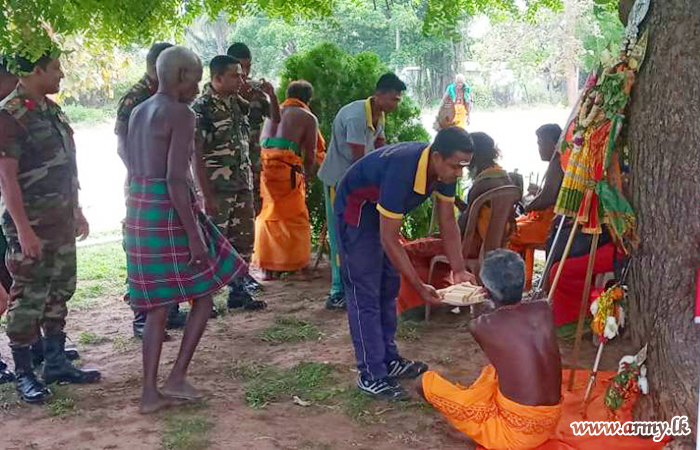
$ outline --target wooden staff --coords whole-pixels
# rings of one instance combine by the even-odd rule
[[[589,255],[588,265],[586,275],[583,296],[582,295],[580,313],[576,330],[575,341],[573,353],[573,366],[571,370],[567,387],[568,391],[572,391],[573,387],[576,368],[577,368],[584,323],[590,295],[591,284],[596,254],[600,235],[598,234],[594,234]]]
[[[570,252],[576,232],[578,231],[578,222],[575,222],[572,228],[565,248],[556,273],[554,280],[550,289],[547,301],[550,305],[552,302],[552,298],[558,284],[562,271],[565,262]]]
[[[551,268],[553,260],[554,251],[561,235],[561,233],[566,217],[562,215],[548,256],[546,262],[543,272],[537,287],[532,297],[534,298],[538,298],[544,287],[546,279]]]

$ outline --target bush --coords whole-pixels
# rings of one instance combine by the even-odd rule
[[[353,55],[330,43],[323,43],[305,52],[294,55],[286,60],[281,76],[281,84],[279,90],[279,97],[284,99],[287,85],[292,81],[302,79],[312,82],[314,89],[314,96],[310,106],[318,118],[321,132],[330,141],[333,120],[341,107],[353,101],[369,97],[373,92],[378,78],[389,70],[376,54],[367,52]],[[386,133],[388,143],[407,141],[429,141],[429,135],[420,122],[420,110],[409,97],[405,95],[396,111],[387,116]],[[325,212],[322,183],[316,178],[312,184],[307,200],[315,239],[325,221]]]

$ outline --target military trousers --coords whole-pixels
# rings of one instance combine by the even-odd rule
[[[243,259],[249,264],[253,250],[255,231],[255,209],[252,189],[232,192],[214,191],[214,200],[219,210],[212,218],[214,222]]]
[[[62,221],[49,224],[40,224],[32,227],[42,244],[42,257],[33,258],[23,254],[14,224],[5,222],[3,226],[7,239],[6,266],[12,278],[9,308],[7,316],[7,334],[12,344],[29,344],[35,342],[41,328],[47,337],[63,332],[68,311],[67,303],[76,291],[76,264],[75,223],[71,212],[68,218],[64,216]]]

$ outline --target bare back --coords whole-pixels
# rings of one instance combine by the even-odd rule
[[[316,117],[311,113],[301,107],[284,107],[281,113],[281,120],[278,124],[271,120],[267,120],[263,134],[263,138],[269,137],[282,138],[295,142],[300,150],[303,154],[305,161],[310,157],[313,162],[313,153],[316,148],[317,141],[318,123]]]
[[[130,176],[164,179],[168,178],[171,156],[178,156],[178,159],[188,161],[193,151],[194,121],[194,114],[186,104],[177,101],[168,95],[156,94],[141,104],[132,112],[129,123],[127,142],[127,154]],[[171,149],[180,155],[170,155]]]
[[[524,405],[557,405],[561,398],[561,359],[550,307],[546,301],[523,303],[510,309],[501,309],[489,314],[485,314],[470,322],[469,329],[497,371],[501,392],[509,399]]]

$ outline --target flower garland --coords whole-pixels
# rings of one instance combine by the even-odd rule
[[[599,343],[604,343],[616,337],[619,333],[620,329],[624,327],[625,317],[625,313],[623,307],[623,302],[626,294],[625,287],[619,285],[615,285],[602,293],[591,305],[590,310],[593,317],[591,328],[598,338]]]
[[[614,377],[605,393],[604,403],[608,410],[610,420],[617,420],[617,410],[619,409],[634,396],[640,393],[647,395],[649,391],[648,381],[646,377],[647,371],[646,366],[643,364],[644,360],[640,361],[638,357],[624,356],[620,362],[620,368],[617,375]]]

